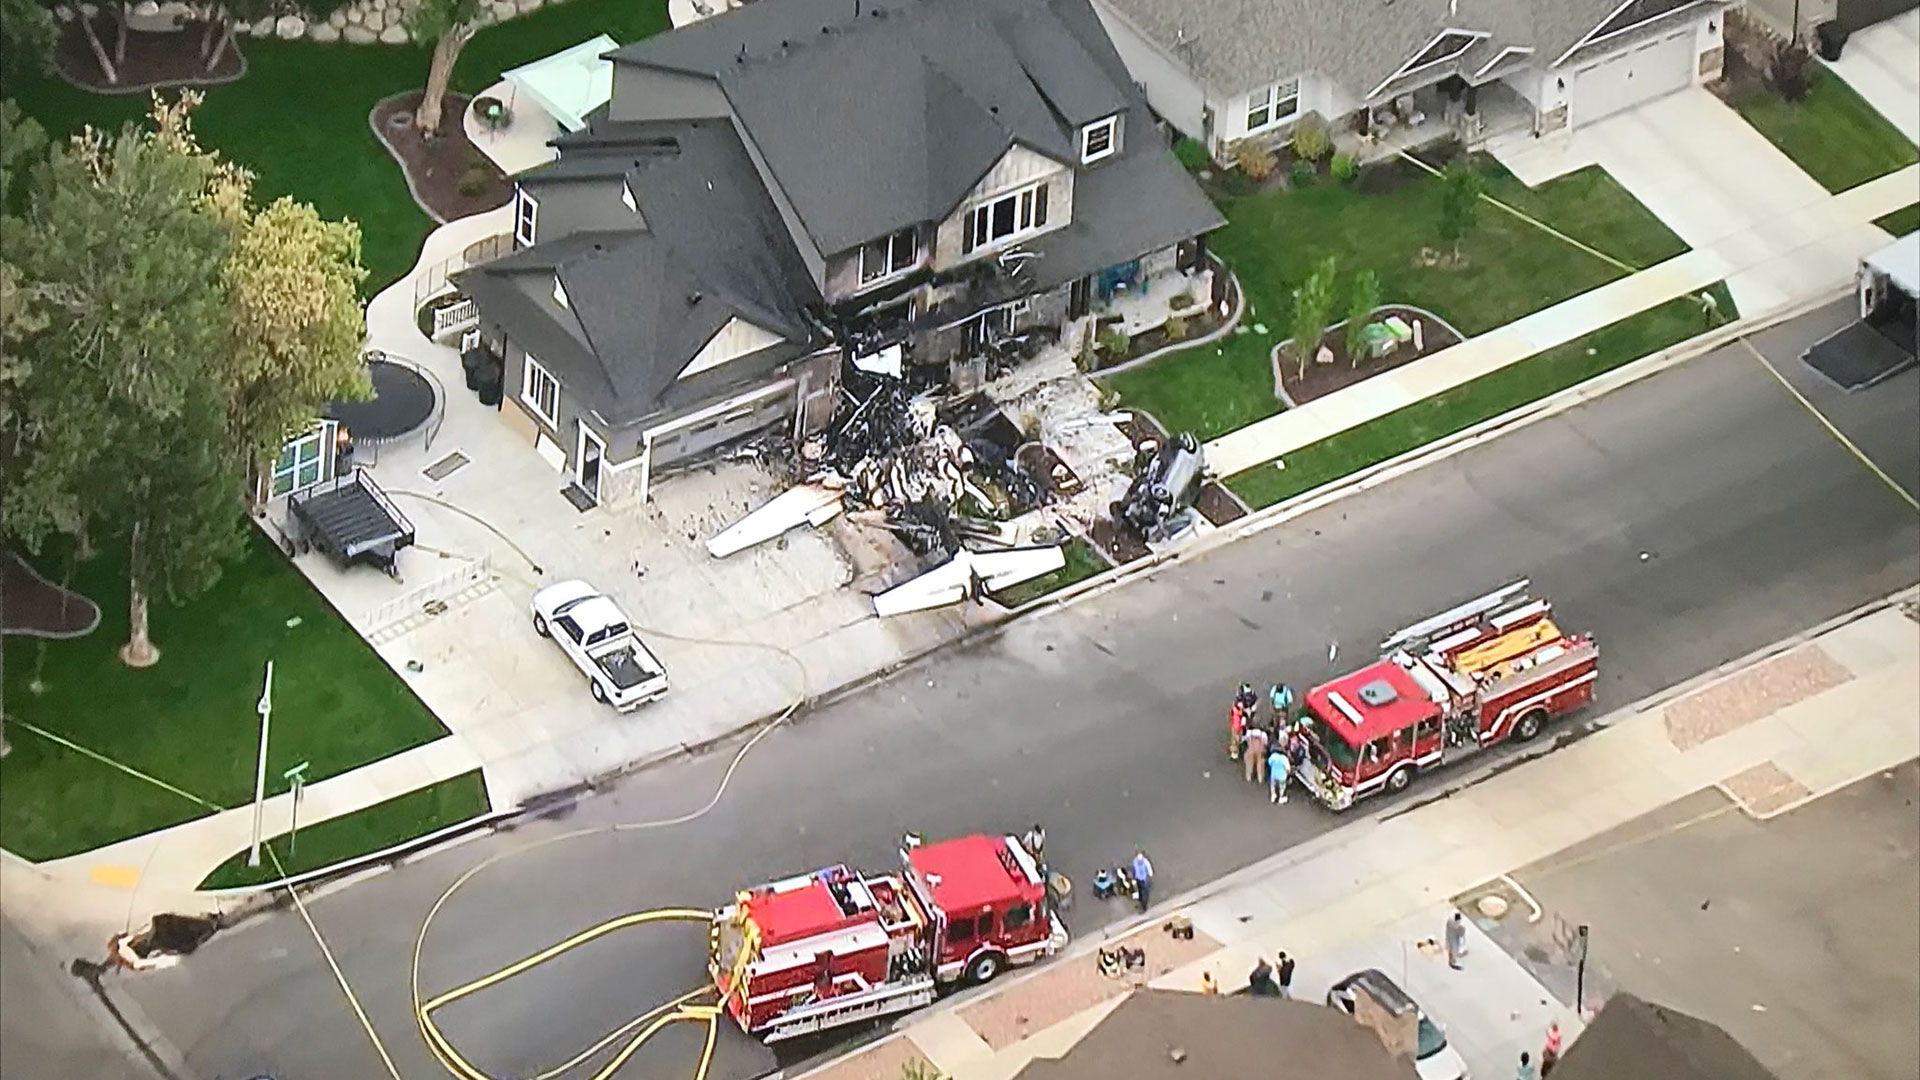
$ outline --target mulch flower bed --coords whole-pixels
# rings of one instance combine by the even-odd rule
[[[1126,350],[1118,355],[1103,349],[1096,350],[1093,372],[1099,372],[1130,362],[1172,344],[1198,339],[1217,330],[1225,321],[1216,303],[1208,302],[1198,313],[1180,317],[1185,326],[1179,338],[1173,337],[1165,325],[1144,332],[1130,339]]]
[[[207,28],[200,20],[186,23],[173,32],[128,30],[124,58],[113,63],[119,80],[109,83],[87,40],[79,19],[62,24],[54,59],[58,73],[70,83],[93,92],[115,94],[142,92],[153,88],[218,84],[232,81],[245,74],[246,64],[238,37],[229,42],[218,64],[209,72],[199,51]],[[104,10],[93,18],[93,29],[111,59],[116,51],[119,29],[118,22]]]
[[[61,639],[79,637],[91,632],[100,621],[100,610],[93,601],[42,577],[13,552],[0,552],[0,586],[6,598],[2,634]]]
[[[413,125],[413,116],[425,91],[415,90],[383,100],[374,108],[371,121],[378,136],[406,173],[415,198],[434,219],[445,222],[490,210],[506,204],[512,196],[512,183],[467,137],[462,120],[469,99],[464,95],[446,94],[439,131],[433,139],[426,139]],[[462,190],[462,182],[470,175],[483,182],[477,188],[469,184],[470,194]]]
[[[1068,493],[1078,491],[1081,485],[1077,476],[1052,448],[1038,443],[1030,443],[1018,449],[1015,460],[1044,490]]]
[[[1247,516],[1248,510],[1219,481],[1209,481],[1204,484],[1196,501],[1196,508],[1211,524],[1218,527]]]
[[[1463,339],[1456,331],[1431,315],[1404,307],[1386,306],[1377,310],[1370,321],[1379,322],[1396,315],[1409,324],[1419,321],[1422,325],[1422,349],[1416,350],[1410,341],[1379,358],[1365,358],[1356,366],[1349,363],[1346,353],[1344,324],[1329,330],[1322,339],[1323,346],[1331,352],[1333,359],[1329,364],[1308,360],[1303,379],[1296,353],[1290,344],[1282,348],[1278,365],[1285,398],[1295,407],[1459,343]]]

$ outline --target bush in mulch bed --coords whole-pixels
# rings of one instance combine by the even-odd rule
[[[494,209],[507,203],[512,196],[512,182],[468,139],[462,119],[469,99],[464,95],[446,94],[439,133],[427,140],[413,125],[413,116],[424,92],[415,90],[380,101],[372,113],[372,125],[409,178],[415,197],[432,217],[444,222]]]
[[[1364,357],[1357,366],[1350,363],[1346,351],[1346,326],[1344,322],[1328,329],[1321,343],[1333,355],[1330,364],[1309,360],[1303,378],[1298,357],[1290,343],[1282,346],[1278,367],[1285,396],[1292,405],[1297,406],[1460,343],[1463,338],[1456,331],[1430,314],[1399,306],[1377,308],[1370,322],[1380,322],[1391,316],[1398,316],[1410,325],[1418,320],[1422,325],[1422,348],[1418,350],[1409,342],[1380,357]]]
[[[109,81],[85,34],[80,18],[62,25],[54,59],[58,73],[70,83],[93,92],[111,94],[137,93],[157,88],[220,84],[240,78],[246,66],[237,37],[227,41],[215,66],[210,71],[201,52],[203,44],[212,44],[223,31],[202,21],[185,22],[176,32],[126,30],[124,52],[118,60],[120,24],[104,9],[91,20],[95,35],[113,63],[116,79]]]
[[[1170,344],[1201,338],[1218,329],[1225,322],[1216,305],[1207,304],[1196,313],[1184,316],[1170,316],[1166,324],[1129,338],[1116,331],[1102,330],[1095,339],[1097,346],[1092,355],[1090,373],[1102,371],[1143,357]]]

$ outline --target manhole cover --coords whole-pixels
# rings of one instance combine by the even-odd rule
[[[1476,906],[1480,914],[1488,918],[1497,920],[1503,918],[1511,907],[1505,899],[1497,895],[1490,895],[1481,898],[1477,901]]]

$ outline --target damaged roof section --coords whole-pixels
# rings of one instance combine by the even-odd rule
[[[634,230],[580,232],[537,244],[466,272],[457,278],[458,286],[496,318],[512,322],[517,339],[609,423],[632,421],[701,397],[709,380],[687,370],[709,340],[736,318],[779,339],[741,361],[743,366],[767,371],[819,345],[802,305],[819,302],[809,275],[790,245],[771,241],[785,234],[777,211],[761,186],[738,136],[727,122],[698,120],[617,124],[602,111],[593,117],[583,139],[569,139],[562,159],[522,175],[522,185],[536,196],[546,185],[581,180],[622,181],[637,204]],[[563,307],[555,297],[556,281],[566,300]]]

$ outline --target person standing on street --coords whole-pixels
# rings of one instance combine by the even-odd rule
[[[1545,1080],[1557,1064],[1562,1048],[1562,1035],[1558,1022],[1550,1022],[1540,1062],[1540,1075]]]
[[[1149,909],[1151,888],[1153,876],[1153,866],[1143,850],[1137,848],[1131,868],[1136,885],[1136,898],[1139,911],[1144,912]]]
[[[1278,804],[1287,802],[1286,788],[1289,775],[1289,764],[1283,748],[1275,743],[1268,749],[1266,766],[1270,803]]]
[[[1201,979],[1201,991],[1204,996],[1218,996],[1219,991],[1217,983],[1211,972],[1203,972]]]
[[[1461,959],[1466,952],[1466,930],[1462,913],[1456,911],[1446,925],[1444,934],[1446,955],[1451,968],[1459,971],[1462,967]]]
[[[1258,959],[1255,966],[1248,976],[1248,993],[1253,996],[1283,996],[1283,990],[1275,983],[1273,969],[1263,957]]]
[[[1516,1072],[1515,1080],[1540,1080],[1540,1074],[1531,1061],[1530,1054],[1523,1051],[1520,1056],[1519,1065]]]
[[[1294,700],[1293,688],[1284,683],[1276,683],[1271,687],[1269,696],[1274,718],[1275,728],[1283,728],[1289,723],[1289,717]]]
[[[1284,999],[1292,999],[1292,982],[1296,966],[1296,961],[1283,951],[1278,954],[1278,979],[1280,996]]]
[[[1248,725],[1247,711],[1237,699],[1230,709],[1228,747],[1230,760],[1239,761],[1243,747],[1245,731]]]
[[[1270,740],[1267,730],[1259,724],[1249,724],[1244,734],[1243,773],[1246,782],[1264,784],[1267,776],[1267,762]]]

